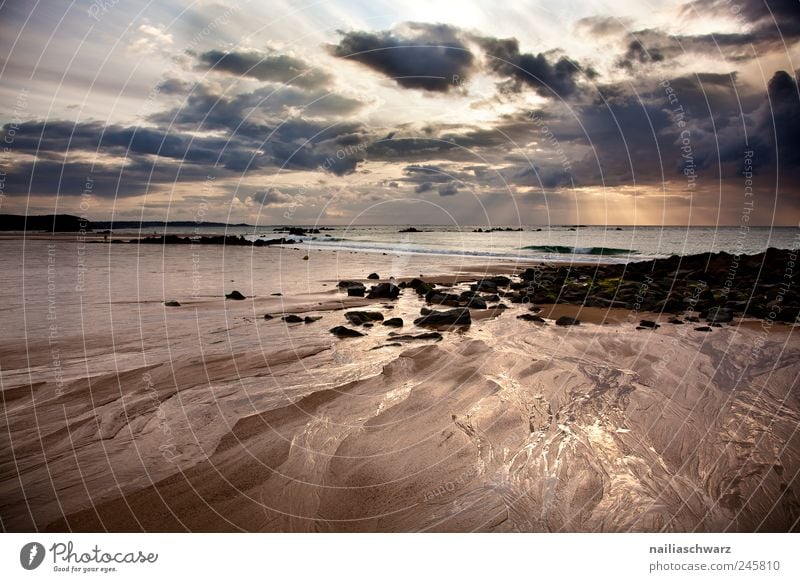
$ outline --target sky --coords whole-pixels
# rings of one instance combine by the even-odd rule
[[[214,0],[141,2],[125,0],[64,1],[0,0],[0,213],[29,214],[71,213],[95,220],[180,220],[259,224],[632,225],[797,225],[800,221],[800,0],[566,1],[300,1]]]

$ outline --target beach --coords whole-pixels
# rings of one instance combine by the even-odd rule
[[[423,309],[446,310],[408,285],[417,278],[445,293],[469,293],[471,284],[500,275],[519,282],[535,262],[497,258],[343,250],[335,248],[112,244],[69,238],[31,240],[9,237],[1,241],[4,304],[1,311],[0,376],[2,383],[0,514],[5,531],[90,531],[465,532],[790,531],[800,519],[800,394],[797,389],[800,343],[793,323],[738,314],[729,321],[670,324],[674,311],[510,301],[510,293],[485,308],[467,308],[472,324],[442,329],[414,324]],[[403,286],[398,298],[349,296],[341,281]],[[344,314],[354,311],[381,313],[372,326],[357,325]],[[341,325],[364,335],[340,338],[329,330]],[[561,316],[580,319],[580,325],[554,325]],[[402,318],[402,328],[381,325],[390,318]],[[246,298],[226,299],[235,289]]]

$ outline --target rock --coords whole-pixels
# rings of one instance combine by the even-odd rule
[[[366,335],[358,331],[342,326],[337,326],[328,330],[333,334],[340,338],[349,337],[360,337]]]
[[[353,311],[345,313],[346,319],[354,325],[361,325],[373,321],[383,321],[384,317],[382,313],[375,311]]]
[[[377,280],[381,278],[380,277],[377,273],[372,273],[367,276],[367,279],[373,280]]]
[[[555,322],[557,326],[569,326],[580,325],[580,321],[574,318],[566,316],[561,316]]]
[[[426,295],[435,289],[435,285],[433,283],[421,282],[415,289],[416,293],[420,295]]]
[[[427,339],[440,340],[444,338],[440,333],[436,332],[429,332],[413,335],[412,334],[398,335],[390,334],[393,340],[398,341],[427,340]]]
[[[402,318],[395,317],[384,321],[383,324],[384,326],[395,327],[401,327],[405,324]]]
[[[309,256],[307,255],[303,257],[303,260],[309,260]]]
[[[517,316],[517,319],[538,323],[543,323],[545,325],[546,321],[543,317],[536,315],[527,313]]]
[[[357,297],[365,297],[365,288],[362,284],[362,286],[352,286],[347,288],[347,295]]]
[[[414,233],[423,232],[413,227],[407,227],[409,228],[402,229],[397,232],[402,233]]]
[[[695,331],[704,332],[708,332],[712,331],[712,328],[708,326],[700,326],[702,327],[698,327],[694,328]]]
[[[226,299],[235,300],[245,300],[246,298],[243,294],[236,290],[235,290],[230,293],[225,295]]]
[[[463,308],[457,308],[444,311],[431,311],[414,321],[414,325],[433,325],[437,326],[442,325],[471,325],[471,318],[469,309]]]
[[[176,300],[168,300],[164,302],[164,305],[168,307],[179,307],[182,305]]]
[[[467,307],[477,309],[487,309],[487,303],[482,298],[474,297],[467,302]]]
[[[322,316],[306,316],[303,320],[305,324],[309,324],[318,321],[322,319]]]
[[[283,321],[287,323],[301,323],[305,320],[297,315],[293,314],[290,314],[283,317]]]
[[[641,320],[639,324],[639,328],[640,327],[643,329],[657,329],[661,326],[660,325],[653,321],[649,320]]]
[[[274,318],[274,316],[270,314],[266,314],[262,317],[266,320],[270,320]]]
[[[425,284],[425,282],[418,278],[415,278],[410,281],[406,283],[406,287],[413,288],[411,289],[416,289],[421,285]]]
[[[276,293],[272,293],[271,296],[282,296],[282,293],[278,292]]]
[[[733,321],[733,316],[730,310],[722,307],[711,307],[706,314],[705,318],[708,322],[715,323],[727,323]]]
[[[371,299],[380,298],[396,299],[400,293],[400,288],[393,283],[386,282],[388,283],[381,283],[372,287],[367,297]]]
[[[668,320],[668,323],[675,325],[681,325],[685,323],[685,322],[677,318],[672,318]]]
[[[356,286],[365,287],[364,284],[358,281],[348,280],[342,280],[336,285],[340,288],[347,288]]]
[[[508,309],[508,306],[502,303],[499,303],[490,307],[493,309],[498,309],[503,310]]]

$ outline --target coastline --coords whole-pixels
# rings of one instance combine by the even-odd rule
[[[416,258],[409,264],[371,254],[309,252],[271,248],[273,285],[247,249],[230,249],[224,259],[234,265],[218,283],[228,293],[250,277],[257,290],[243,289],[247,299],[232,302],[205,290],[197,298],[178,296],[168,282],[162,285],[182,306],[171,308],[153,296],[113,299],[113,284],[102,302],[85,301],[88,319],[72,325],[61,312],[60,396],[53,375],[51,346],[30,320],[24,337],[11,334],[1,342],[4,433],[11,435],[3,465],[2,513],[6,529],[149,531],[577,531],[785,531],[797,516],[798,488],[784,479],[800,469],[799,400],[793,390],[800,351],[794,327],[777,321],[766,330],[754,319],[735,317],[708,332],[666,323],[670,316],[641,310],[536,303],[547,325],[517,318],[530,312],[530,304],[501,299],[507,309],[475,309],[471,327],[441,332],[441,339],[394,340],[390,333],[417,335],[427,331],[412,324],[422,307],[450,309],[427,302],[407,286],[397,300],[348,297],[336,286],[341,278],[381,284],[389,272],[406,285],[421,273],[425,281],[466,286],[478,277],[519,274],[532,265]],[[95,283],[143,263],[144,272],[182,268],[185,288],[191,256],[155,248],[144,256],[92,244],[100,270],[110,249],[116,254],[110,271],[90,271]],[[403,328],[351,326],[343,312],[358,309],[404,319]],[[340,340],[327,331],[337,325],[359,328],[365,336]],[[286,323],[287,313],[323,317],[310,323]],[[552,325],[561,315],[582,319],[579,326]],[[636,329],[640,319],[660,323],[657,329]],[[366,278],[373,268],[385,277],[375,282]],[[208,265],[208,279],[219,276],[217,264]]]

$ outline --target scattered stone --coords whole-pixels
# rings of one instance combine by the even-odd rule
[[[345,318],[354,325],[358,326],[373,321],[383,321],[384,317],[383,314],[377,311],[353,311],[345,313]]]
[[[404,324],[403,318],[395,317],[385,320],[383,323],[384,326],[395,327],[402,327]]]
[[[668,321],[668,323],[675,325],[681,325],[685,323],[685,322],[677,318],[670,318]]]
[[[290,314],[283,317],[283,321],[287,323],[301,323],[305,320],[297,315],[293,314]]]
[[[702,327],[698,327],[694,328],[695,331],[704,332],[711,332],[712,330],[712,328],[708,326],[700,326]]]
[[[266,314],[262,317],[266,320],[270,320],[274,318],[274,316],[270,314]]]
[[[414,321],[414,324],[422,326],[427,325],[439,326],[440,325],[471,325],[471,318],[469,309],[465,308],[458,308],[445,311],[431,311]]]
[[[636,328],[649,329],[657,329],[661,326],[659,324],[653,321],[649,320],[641,320],[638,327]]]
[[[358,331],[342,326],[337,326],[330,329],[330,333],[331,333],[341,338],[350,337],[360,337],[366,335]]]
[[[566,316],[561,316],[556,320],[555,324],[558,326],[571,326],[580,325],[580,321],[574,318]]]
[[[377,280],[381,278],[380,277],[377,273],[372,273],[368,275],[367,279],[373,280]]]
[[[235,300],[245,300],[246,298],[243,294],[236,290],[235,290],[230,293],[225,295],[226,299]]]
[[[320,316],[306,316],[303,320],[305,324],[308,324],[313,323],[322,319],[324,317]]]
[[[182,305],[176,300],[168,300],[164,302],[164,305],[168,307],[179,307]]]

